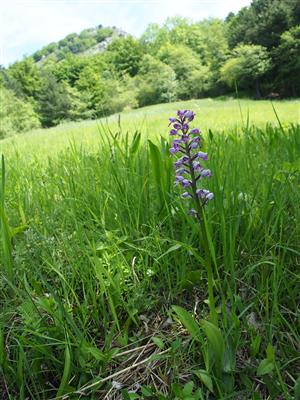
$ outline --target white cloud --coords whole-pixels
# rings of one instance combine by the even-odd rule
[[[56,41],[73,32],[79,32],[84,29],[101,24],[105,26],[116,26],[134,35],[140,35],[149,23],[153,22],[162,23],[167,17],[177,15],[199,20],[209,17],[215,17],[224,18],[231,11],[236,12],[242,7],[249,4],[251,0],[143,0],[27,0],[1,0],[0,5],[0,64],[6,65],[20,58],[25,54],[29,54],[51,42]]]

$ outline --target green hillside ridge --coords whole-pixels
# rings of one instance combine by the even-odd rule
[[[51,57],[52,60],[61,61],[71,54],[82,55],[90,55],[103,52],[111,42],[115,38],[127,36],[127,33],[115,27],[103,27],[102,25],[98,25],[97,27],[86,29],[79,33],[71,33],[64,38],[57,42],[53,42],[34,53],[32,57],[37,64],[41,64]]]

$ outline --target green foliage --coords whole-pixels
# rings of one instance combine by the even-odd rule
[[[150,24],[141,38],[141,42],[152,55],[156,55],[160,49],[169,44],[176,46],[186,46],[187,56],[189,63],[190,49],[198,55],[197,61],[208,67],[208,71],[211,76],[216,86],[219,78],[219,69],[226,57],[228,46],[225,34],[225,24],[221,20],[215,19],[206,20],[192,24],[189,20],[179,17],[168,18],[161,28],[156,24]],[[194,96],[197,97],[199,92],[204,91],[200,84],[200,90],[196,90]],[[194,66],[191,72],[195,71]],[[206,86],[205,90],[209,89]]]
[[[159,24],[153,23],[149,24],[145,31],[142,35],[140,39],[141,44],[143,45],[147,52],[154,56],[156,55],[160,48],[169,42],[169,34],[167,30],[166,30],[164,26],[162,28]]]
[[[84,96],[76,87],[72,87],[67,83],[65,81],[58,85],[65,91],[65,99],[67,106],[68,104],[68,109],[66,109],[66,113],[63,119],[76,120],[81,120],[91,118],[93,117],[93,113],[88,109]]]
[[[115,39],[108,47],[108,51],[110,54],[112,62],[115,68],[119,73],[124,74],[129,74],[130,76],[134,76],[138,73],[143,55],[143,49],[139,41],[135,39],[131,36],[120,38]]]
[[[166,45],[160,49],[158,55],[161,61],[170,66],[175,71],[178,82],[178,86],[177,93],[179,98],[186,99],[201,96],[210,88],[210,72],[208,67],[202,65],[197,54],[187,47],[182,45],[174,46],[176,45]]]
[[[39,117],[36,113],[31,103],[21,99],[17,97],[12,91],[8,90],[0,85],[0,122],[0,138],[11,135],[14,133],[26,132],[27,131],[36,128],[40,126]]]
[[[92,65],[87,65],[80,73],[75,85],[76,89],[80,92],[88,110],[95,116],[103,115],[105,111],[105,107],[108,96],[107,88],[103,78],[96,67]]]
[[[42,84],[40,72],[32,58],[25,58],[24,60],[14,63],[5,73],[5,81],[7,87],[15,92],[18,96],[24,98],[35,97],[40,89]]]
[[[82,53],[91,48],[97,44],[102,42],[113,35],[115,31],[113,28],[107,28],[100,25],[97,27],[83,30],[80,34],[74,33],[68,35],[63,39],[56,43],[51,43],[40,50],[34,53],[32,57],[37,62],[43,62],[49,57],[55,60],[55,61],[62,60],[68,57],[73,54],[77,54]]]
[[[39,107],[39,113],[41,117],[42,126],[47,127],[54,126],[63,120],[68,118],[72,107],[70,93],[66,89],[66,84],[58,82],[53,75],[48,74],[43,77],[44,79],[44,83],[39,93],[38,103]]]
[[[201,59],[204,64],[209,67],[208,74],[211,74],[211,84],[215,91],[218,88],[220,76],[220,69],[226,60],[229,51],[224,22],[216,19],[208,20],[198,24],[200,30],[203,38],[201,42],[202,46],[200,53]],[[200,51],[201,46],[198,47]]]
[[[97,31],[96,35],[96,39],[98,43],[99,43],[112,36],[114,31],[113,30],[112,28],[105,28],[103,27]]]
[[[120,112],[124,110],[128,110],[136,108],[140,105],[137,98],[137,88],[134,79],[129,76],[125,76],[124,75],[122,79],[118,79],[111,76],[107,76],[105,80],[105,84],[108,92],[106,115],[112,113]]]
[[[119,78],[112,73],[112,71],[105,70],[105,65],[102,60],[100,69],[99,67],[99,63],[90,64],[83,68],[75,84],[75,88],[81,94],[81,99],[86,106],[87,111],[93,118],[109,114],[109,113],[121,111],[126,107],[133,108],[137,106],[135,95],[135,90],[130,77],[123,76],[123,79]]]
[[[293,76],[293,61],[289,62],[289,46],[294,46],[285,34],[285,32],[289,32],[293,36],[295,32],[293,28],[297,29],[300,24],[300,3],[296,0],[254,0],[249,7],[244,7],[235,15],[231,13],[226,20],[227,24],[227,35],[229,46],[233,48],[241,44],[250,44],[263,46],[267,49],[269,57],[272,59],[272,65],[269,71],[264,78],[266,90],[272,91],[277,91],[286,96],[290,95],[294,96],[297,95],[297,85],[291,84],[291,80],[286,78],[288,75]],[[297,40],[295,37],[292,41]],[[286,73],[287,70],[291,72]]]
[[[300,56],[299,58],[300,50],[300,25],[288,30],[282,34],[280,44],[275,52],[275,57],[277,57],[277,62],[279,66],[279,79],[284,82],[287,89],[289,91],[295,96],[300,94]]]
[[[183,308],[178,306],[174,306],[172,307],[179,319],[193,339],[200,341],[201,339],[201,333],[199,325],[191,314]]]
[[[214,283],[218,316],[218,327],[207,321],[209,313],[207,279],[201,260],[205,254],[199,243],[197,222],[186,215],[186,209],[173,182],[174,174],[165,138],[161,141],[153,135],[151,144],[145,140],[146,132],[167,131],[166,117],[174,107],[190,107],[190,102],[148,108],[147,124],[141,125],[146,110],[122,114],[118,122],[111,118],[107,127],[102,119],[98,135],[95,125],[89,136],[98,142],[89,150],[82,139],[90,123],[78,123],[77,134],[73,124],[45,131],[43,135],[19,136],[1,143],[1,149],[5,154],[5,216],[12,226],[28,225],[14,236],[12,253],[14,279],[13,284],[1,270],[0,277],[0,371],[5,383],[3,392],[13,398],[51,399],[61,395],[71,399],[84,396],[94,400],[108,396],[130,398],[143,399],[174,399],[243,398],[255,400],[259,398],[299,398],[299,352],[296,344],[299,338],[298,304],[299,288],[298,266],[300,229],[299,182],[300,133],[298,124],[277,126],[269,124],[258,127],[252,125],[226,126],[225,133],[216,128],[222,109],[227,119],[238,110],[237,102],[193,101],[198,116],[210,115],[210,135],[203,130],[205,147],[211,156],[209,167],[215,172],[208,185],[216,197],[207,210],[207,223],[215,248],[217,268]],[[59,139],[64,140],[64,149],[56,155]],[[260,111],[268,102],[253,102]],[[286,113],[279,102],[278,115]],[[142,132],[135,132],[134,127],[141,126]],[[40,140],[46,147],[34,146]],[[182,281],[189,282],[189,287],[182,287]],[[118,383],[125,385],[118,391]]]
[[[68,55],[65,59],[58,63],[54,66],[52,65],[49,69],[49,64],[44,67],[54,74],[58,81],[62,81],[63,80],[73,86],[79,78],[81,72],[87,64],[88,64],[93,60],[88,60],[85,58],[72,55]]]
[[[228,31],[229,43],[232,48],[241,43],[251,43],[263,46],[270,49],[279,45],[280,37],[283,32],[300,23],[300,8],[298,0],[254,0],[249,7],[242,8],[236,16],[232,16],[228,21]]]
[[[222,67],[221,70],[221,77],[229,86],[234,87],[235,83],[242,88],[246,88],[253,87],[255,83],[257,84],[259,80],[270,68],[270,61],[266,49],[261,46],[253,45],[240,45],[233,50],[233,57],[228,59]]]
[[[136,80],[138,87],[138,94],[137,96],[139,105],[144,106],[150,104],[155,104],[174,101],[176,99],[177,89],[177,84],[175,72],[172,68],[160,61],[149,55],[145,55],[141,61],[140,71],[136,78]]]

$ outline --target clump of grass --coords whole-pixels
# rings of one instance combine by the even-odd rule
[[[204,137],[204,150],[210,153],[209,167],[214,173],[207,186],[216,196],[207,209],[207,225],[216,259],[214,284],[219,325],[213,329],[206,321],[209,314],[206,272],[202,262],[204,254],[199,250],[197,222],[187,216],[173,183],[173,168],[167,140],[143,142],[139,134],[131,135],[102,132],[99,148],[91,152],[73,144],[66,150],[46,163],[37,158],[29,163],[21,157],[10,154],[6,167],[5,211],[11,226],[25,226],[14,237],[12,253],[14,277],[12,281],[5,273],[5,259],[1,256],[0,299],[0,356],[1,390],[5,399],[97,398],[120,398],[195,399],[220,398],[263,399],[298,398],[300,368],[299,345],[300,175],[300,126],[294,125],[280,129],[269,125],[263,128],[248,125],[243,135],[233,131],[223,136],[212,130]]]

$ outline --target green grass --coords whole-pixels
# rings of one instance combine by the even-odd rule
[[[275,105],[283,127],[271,113],[261,111],[255,116],[256,125],[236,125],[240,115],[224,111],[222,124],[220,108],[234,109],[233,103],[212,101],[211,117],[199,107],[196,123],[204,127],[204,147],[211,156],[207,164],[214,174],[207,184],[216,196],[206,209],[210,252],[215,255],[213,264],[214,292],[219,327],[210,325],[205,254],[199,244],[199,228],[195,220],[187,215],[188,201],[180,198],[180,190],[173,185],[174,173],[167,142],[156,137],[160,133],[167,135],[166,118],[176,112],[177,104],[152,107],[141,129],[143,138],[152,137],[152,145],[133,134],[142,120],[146,109],[121,115],[123,130],[115,136],[107,132],[107,126],[98,130],[94,122],[64,125],[41,133],[36,132],[3,141],[2,148],[7,161],[1,179],[0,317],[0,392],[4,399],[52,399],[56,398],[121,399],[297,399],[300,384],[299,321],[300,287],[300,127],[297,123],[297,106],[294,101]],[[269,104],[249,102],[257,110]],[[79,132],[85,127],[88,147]],[[283,111],[289,109],[290,126]],[[132,127],[128,118],[136,114]],[[111,121],[110,126],[113,133],[117,130]],[[123,385],[121,391],[113,381]],[[208,105],[209,101],[194,102]],[[263,118],[274,125],[263,123]]]
[[[201,128],[204,132],[211,128],[220,132],[226,132],[234,130],[240,131],[247,123],[262,127],[267,123],[278,125],[277,120],[270,101],[236,100],[221,100],[205,99],[203,100],[193,100],[184,102],[156,105],[122,113],[120,120],[122,131],[131,133],[137,130],[142,132],[143,137],[166,136],[168,131],[166,124],[167,119],[175,110],[187,108],[195,110]],[[9,138],[0,142],[0,152],[10,152],[15,149],[22,154],[40,156],[56,154],[70,144],[73,140],[77,145],[92,148],[99,143],[99,125],[103,125],[113,131],[119,130],[119,116],[115,115],[105,119],[94,121],[70,122],[50,129],[38,130]],[[290,101],[273,101],[274,106],[283,125],[300,123],[300,101],[295,99]]]

